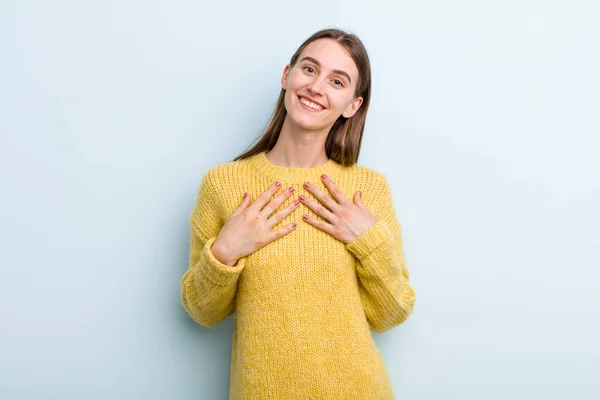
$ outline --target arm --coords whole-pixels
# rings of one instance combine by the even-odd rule
[[[390,186],[383,175],[380,184],[381,192],[379,196],[375,198],[378,203],[375,207],[374,216],[378,219],[375,224],[353,241],[347,244],[347,249],[355,255],[358,260],[357,267],[357,273],[359,280],[359,288],[369,326],[375,332],[384,332],[405,321],[413,311],[415,300],[415,292],[409,282],[409,274],[405,262],[402,241],[401,227],[397,219],[392,200]]]
[[[239,259],[236,265],[230,266],[224,264],[215,257],[211,248],[223,224],[221,217],[221,204],[217,199],[213,184],[214,178],[209,170],[202,180],[195,207],[190,218],[190,248],[189,267],[181,281],[181,300],[184,307],[193,320],[206,327],[214,326],[235,312],[235,299],[238,279],[245,264],[245,258]]]

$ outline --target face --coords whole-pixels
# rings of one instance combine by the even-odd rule
[[[354,98],[358,77],[358,70],[352,58],[342,46],[330,39],[320,39],[310,43],[300,55],[294,67],[286,66],[283,73],[281,84],[286,91],[285,96],[285,107],[291,122],[305,130],[328,130],[342,114],[346,118],[352,117],[358,110],[363,101],[362,97]]]

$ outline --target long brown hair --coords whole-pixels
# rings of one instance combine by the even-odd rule
[[[349,52],[357,67],[359,74],[355,93],[355,97],[362,96],[363,101],[357,112],[351,118],[346,118],[341,115],[333,125],[326,139],[325,148],[328,157],[345,166],[350,166],[356,163],[359,156],[366,117],[369,105],[371,88],[371,76],[370,63],[366,49],[360,40],[356,35],[345,32],[339,29],[331,28],[318,31],[308,38],[296,51],[290,61],[290,68],[294,67],[301,53],[310,43],[319,39],[327,38],[335,40]],[[284,101],[286,90],[282,88],[269,124],[257,143],[248,150],[236,157],[233,161],[244,159],[265,151],[271,150],[276,144],[287,113]]]

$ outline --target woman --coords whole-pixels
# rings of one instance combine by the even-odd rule
[[[315,33],[300,46],[284,69],[281,81],[282,89],[271,121],[262,137],[254,147],[231,162],[217,165],[208,171],[202,179],[195,208],[190,218],[191,236],[190,264],[181,282],[182,303],[191,317],[203,326],[212,327],[236,311],[230,374],[230,399],[394,399],[394,394],[384,364],[370,331],[383,332],[405,321],[413,311],[415,297],[403,255],[401,229],[393,206],[390,187],[382,174],[357,164],[370,95],[370,63],[365,49],[357,36],[335,29],[327,29]]]

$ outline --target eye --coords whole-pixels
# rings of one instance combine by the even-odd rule
[[[342,81],[338,80],[339,79],[335,79],[334,82],[337,86],[344,86]]]
[[[315,71],[314,70],[312,67],[308,66],[307,66],[303,68],[305,69],[303,70],[308,70],[306,69],[311,70],[307,72],[311,73]]]

